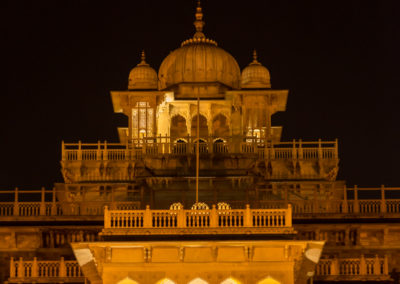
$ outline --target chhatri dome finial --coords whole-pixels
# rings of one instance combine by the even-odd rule
[[[141,62],[137,65],[139,66],[148,65],[146,61],[144,60],[146,59],[145,52],[146,51],[142,50],[141,55]]]
[[[253,62],[252,60],[251,65],[260,65],[260,64],[257,59],[257,52],[255,48],[253,51]]]
[[[205,23],[203,20],[203,14],[201,5],[200,0],[197,1],[197,6],[195,16],[196,20],[194,21],[194,25],[196,29],[196,34],[195,32],[194,38],[205,38],[205,36],[203,32],[203,28],[205,24]]]

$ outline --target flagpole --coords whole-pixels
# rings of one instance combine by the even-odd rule
[[[196,204],[198,203],[199,185],[199,146],[200,140],[199,142],[200,130],[200,97],[198,93],[197,98],[197,134],[196,153]]]

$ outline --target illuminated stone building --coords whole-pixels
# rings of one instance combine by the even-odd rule
[[[241,71],[234,57],[203,34],[203,11],[198,5],[195,16],[196,33],[162,61],[158,74],[147,62],[143,51],[140,63],[130,71],[127,91],[111,91],[114,111],[128,116],[129,126],[118,128],[120,143],[62,143],[61,165],[64,183],[56,183],[52,190],[26,191],[16,189],[2,194],[13,195],[14,201],[0,203],[0,254],[1,278],[13,283],[104,283],[295,283],[341,281],[390,281],[390,272],[400,268],[400,200],[391,198],[399,188],[346,188],[345,182],[336,180],[339,160],[337,141],[281,141],[282,127],[271,125],[271,116],[285,109],[289,91],[271,88],[270,72],[259,62],[255,50],[250,64]],[[37,202],[20,200],[25,195],[40,196]],[[323,246],[321,260],[319,254]]]

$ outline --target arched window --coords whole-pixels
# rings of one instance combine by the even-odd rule
[[[146,137],[152,137],[154,128],[154,109],[150,107],[149,102],[137,102],[134,108],[132,108],[132,139],[140,139]]]
[[[208,127],[207,120],[204,116],[200,114],[199,120],[200,122],[200,137],[207,137],[208,135]],[[197,115],[196,115],[192,118],[191,131],[191,136],[193,137],[197,137]]]
[[[200,278],[196,278],[194,279],[187,284],[207,284],[209,283],[204,280]]]
[[[208,153],[208,146],[207,142],[203,139],[199,139],[199,153]],[[196,153],[197,149],[197,139],[194,139],[193,144],[193,153]]]
[[[183,139],[177,139],[174,143],[173,145],[172,152],[174,154],[182,155],[187,153],[187,142]]]
[[[228,144],[223,139],[219,138],[218,138],[214,140],[213,145],[213,152],[216,153],[227,153],[228,151]]]
[[[172,139],[178,138],[181,137],[187,137],[188,135],[186,121],[186,119],[182,116],[178,114],[178,115],[173,116],[171,120],[170,131],[170,135]]]

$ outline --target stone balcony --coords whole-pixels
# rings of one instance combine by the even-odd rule
[[[76,260],[65,260],[62,258],[59,260],[37,260],[36,257],[31,260],[24,260],[22,257],[16,260],[11,256],[10,263],[10,275],[8,283],[83,283],[87,283]]]
[[[66,188],[62,191],[56,190],[47,190],[43,188],[39,190],[22,190],[18,189],[7,191],[0,191],[0,200],[14,199],[13,200],[0,202],[0,221],[55,220],[74,219],[102,221],[105,205],[111,210],[117,209],[122,210],[144,209],[144,205],[139,201],[132,201],[124,200],[132,190],[127,188],[111,188],[106,192],[100,192],[97,185],[86,184],[87,187],[93,187],[92,191],[80,190],[74,187],[73,191]],[[265,200],[253,202],[251,207],[262,209],[283,209],[291,205],[293,213],[293,219],[322,218],[400,218],[400,199],[393,198],[400,192],[400,188],[381,187],[377,188],[343,188],[345,198],[325,200],[321,199],[309,200]],[[362,193],[374,192],[380,195],[380,199],[364,199],[358,196]],[[226,201],[234,209],[246,207],[246,201],[232,201]],[[59,200],[59,197],[74,194],[74,200]],[[33,201],[20,201],[22,196]],[[347,192],[353,192],[351,199],[347,197]],[[97,200],[92,196],[97,195]],[[91,199],[86,196],[91,196]]]
[[[246,176],[249,171],[254,171],[270,179],[321,179],[332,180],[336,178],[338,162],[338,141],[323,141],[307,142],[299,141],[272,143],[267,143],[260,138],[244,137],[227,137],[223,138],[209,137],[202,138],[199,146],[200,158],[200,175],[205,176]],[[129,181],[142,177],[175,176],[178,171],[181,176],[193,176],[194,170],[196,147],[196,140],[193,136],[177,139],[169,137],[157,137],[132,141],[126,144],[99,143],[62,143],[62,155],[61,162],[63,175],[66,183],[104,181]]]
[[[290,203],[287,209],[251,209],[248,204],[245,209],[230,209],[229,205],[225,204],[219,204],[217,208],[214,204],[210,210],[205,204],[205,208],[185,210],[181,207],[177,207],[171,206],[170,210],[151,210],[149,206],[144,210],[109,210],[106,208],[104,212],[104,228],[101,234],[103,237],[107,237],[117,235],[182,235],[233,235],[237,234],[246,235],[265,235],[269,234],[276,235],[289,235],[295,233],[292,226],[292,209]]]
[[[390,280],[388,268],[388,258],[386,255],[382,256],[368,257],[362,255],[358,257],[348,258],[321,258],[317,264],[314,279],[316,281],[386,281]],[[38,260],[35,258],[32,260],[25,260],[21,258],[18,261],[11,258],[10,265],[10,277],[7,283],[86,283],[85,279],[81,271],[77,261],[71,260],[67,261],[61,258],[60,260]],[[149,249],[145,245],[142,250]],[[141,248],[139,245],[137,249]]]

